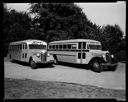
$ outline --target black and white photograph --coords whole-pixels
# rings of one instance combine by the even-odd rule
[[[122,101],[126,101],[126,1],[106,2],[83,2],[61,3],[45,2],[41,2],[31,3],[3,3],[3,45],[4,67],[4,99],[112,99]]]

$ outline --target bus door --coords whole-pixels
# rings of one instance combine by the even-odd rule
[[[25,43],[22,44],[21,57],[22,62],[23,61],[27,61],[27,44]]]
[[[78,55],[77,62],[81,64],[85,64],[86,53],[85,52],[86,46],[86,42],[79,42],[78,45]]]

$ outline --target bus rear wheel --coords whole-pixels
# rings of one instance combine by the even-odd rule
[[[32,69],[36,69],[37,67],[37,65],[33,59],[31,58],[29,62],[30,65]]]
[[[58,65],[58,61],[56,55],[52,56],[54,57],[54,64],[57,65]]]
[[[102,71],[103,67],[102,67],[100,62],[99,61],[95,59],[92,63],[91,66],[92,71],[100,73]]]
[[[116,71],[117,67],[118,66],[115,66],[111,68],[111,71]]]

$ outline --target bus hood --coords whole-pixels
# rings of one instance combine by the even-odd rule
[[[47,51],[45,50],[32,50],[32,53],[36,53],[34,54],[41,53],[45,53]]]
[[[110,53],[108,51],[96,50],[90,50],[90,53],[94,56],[101,56],[107,53]]]

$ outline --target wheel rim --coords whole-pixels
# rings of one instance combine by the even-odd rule
[[[100,64],[98,62],[94,62],[93,65],[93,69],[97,71],[100,70]]]
[[[58,63],[56,58],[54,61],[55,65],[56,64]]]
[[[32,60],[30,62],[32,68],[35,68],[36,67],[36,63]]]

